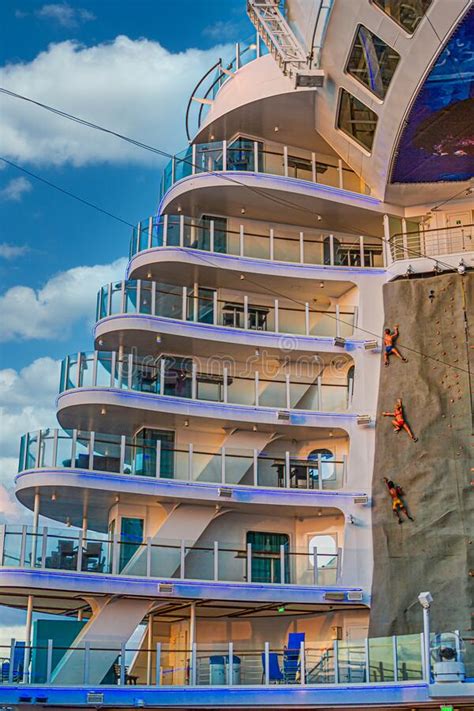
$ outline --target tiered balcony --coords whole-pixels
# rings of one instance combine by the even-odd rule
[[[171,247],[208,252],[220,256],[224,255],[246,259],[314,266],[336,267],[349,269],[363,267],[383,270],[384,264],[383,247],[385,242],[380,238],[323,229],[306,228],[299,230],[281,224],[278,228],[266,228],[255,222],[250,226],[231,218],[199,219],[188,216],[165,214],[141,222],[133,231],[130,247],[130,273],[139,268],[138,261],[133,259],[138,254],[159,248]],[[153,262],[153,252],[149,257],[150,268]]]
[[[243,363],[240,374],[235,363],[212,362],[201,368],[199,359],[183,358],[176,356],[138,356],[131,354],[120,356],[118,352],[97,351],[89,353],[80,352],[66,357],[62,363],[60,385],[60,392],[96,389],[146,394],[149,407],[162,401],[220,403],[232,409],[241,406],[246,408],[281,411],[281,419],[289,419],[288,409],[303,412],[345,413],[350,409],[352,396],[352,379],[347,379],[347,370],[352,360],[344,354],[344,363],[336,362],[330,375],[322,374],[326,366],[331,367],[331,358],[325,364],[321,355],[310,363],[299,363],[302,372],[295,372],[293,376],[283,371],[279,363],[275,377],[269,377]]]
[[[184,336],[193,339],[233,342],[282,349],[282,336],[295,336],[293,350],[300,349],[314,351],[316,338],[322,350],[334,350],[333,339],[338,336],[350,340],[356,327],[357,306],[341,306],[329,298],[325,309],[308,302],[296,307],[290,299],[274,298],[255,293],[250,295],[232,290],[203,288],[198,285],[191,287],[145,280],[131,280],[106,284],[98,293],[95,336],[99,347],[113,349],[119,345],[138,348],[142,352],[153,352],[156,347],[156,334],[168,334],[167,349],[179,347]],[[199,329],[192,325],[199,324]]]
[[[298,148],[273,144],[273,150],[265,148],[261,141],[238,137],[229,143],[225,140],[193,145],[174,156],[164,169],[161,187],[162,196],[176,183],[185,178],[202,173],[236,173],[235,180],[242,173],[259,173],[298,180],[338,189],[342,193],[346,191],[370,196],[370,190],[352,170],[336,159],[333,164],[317,158],[316,153]]]
[[[391,257],[394,261],[405,260],[415,260],[423,256],[433,257],[456,254],[462,255],[474,251],[474,224],[467,224],[440,228],[401,232],[392,235],[390,242]]]
[[[242,545],[238,542],[213,541],[211,545],[181,540],[148,539],[144,541],[117,534],[111,536],[84,530],[44,528],[36,530],[27,526],[3,525],[0,531],[0,568],[39,571],[70,571],[76,574],[98,574],[98,578],[92,579],[92,590],[102,585],[99,576],[112,576],[117,578],[114,583],[121,587],[120,577],[126,581],[135,580],[137,589],[141,578],[175,582],[179,589],[179,581],[184,581],[183,590],[199,583],[210,583],[219,589],[219,583],[242,584],[248,592],[252,585],[268,590],[262,594],[270,599],[280,600],[279,586],[284,586],[293,601],[299,598],[304,599],[311,588],[319,601],[324,602],[326,592],[341,585],[343,554],[341,548],[335,553],[313,552],[281,545],[278,551],[252,550],[252,544]],[[347,601],[347,588],[341,587],[340,602]]]

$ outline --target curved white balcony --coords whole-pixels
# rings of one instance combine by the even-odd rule
[[[248,448],[224,447],[211,449],[192,443],[181,447],[137,437],[72,430],[46,429],[23,435],[20,449],[19,472],[15,480],[17,499],[28,508],[34,509],[35,494],[40,493],[40,514],[61,522],[80,526],[84,512],[84,493],[87,489],[89,528],[107,531],[108,514],[119,493],[122,503],[142,501],[146,505],[152,496],[155,502],[175,501],[225,503],[227,508],[255,507],[282,507],[310,514],[315,508],[332,507],[346,511],[353,508],[355,498],[369,500],[365,492],[347,490],[347,455],[325,457],[320,453],[310,458],[301,456],[278,445],[270,451]]]
[[[177,251],[170,248],[185,250],[191,262],[207,266],[200,252],[209,253],[220,260],[217,266],[230,266],[237,261],[241,271],[255,263],[261,263],[260,269],[267,267],[272,275],[293,276],[307,276],[301,267],[308,267],[308,278],[317,278],[322,276],[318,267],[324,267],[324,278],[340,279],[345,272],[355,276],[361,272],[383,272],[385,243],[382,237],[337,232],[324,228],[292,228],[284,225],[266,227],[258,223],[251,224],[240,222],[232,218],[212,219],[194,218],[189,216],[165,214],[142,221],[133,231],[129,251],[130,262],[128,270],[129,276],[143,278],[160,261],[172,261]]]
[[[147,421],[158,413],[239,421],[276,425],[279,421],[289,425],[340,427],[342,422],[348,424],[358,416],[350,412],[353,379],[347,375],[351,360],[347,354],[337,357],[331,374],[323,377],[321,363],[313,358],[298,362],[299,372],[292,377],[287,373],[277,377],[269,377],[243,364],[242,374],[234,374],[234,364],[213,360],[202,367],[197,359],[186,358],[121,355],[115,352],[80,353],[63,359],[58,404],[58,418],[63,427],[88,427],[88,418],[97,417],[105,422],[114,421],[114,433],[120,425],[123,432],[128,432],[135,421],[127,422],[127,412],[132,409]]]
[[[152,281],[129,280],[107,284],[98,292],[95,337],[100,348],[115,350],[119,345],[129,348],[136,348],[142,353],[155,352],[158,333],[162,346],[180,352],[186,347],[184,341],[188,338],[187,351],[195,346],[195,338],[200,342],[200,355],[216,353],[221,343],[233,343],[245,348],[266,347],[280,350],[291,343],[293,354],[297,351],[335,351],[334,337],[346,339],[345,348],[351,350],[364,342],[352,338],[357,318],[357,307],[346,306],[340,307],[336,299],[328,297],[325,309],[306,301],[303,306],[297,306],[289,299],[274,299],[265,294],[243,294],[234,290],[202,288],[197,284],[191,288]]]
[[[339,593],[332,601],[338,603],[351,602],[349,593],[357,593],[356,602],[367,605],[368,597],[355,582],[349,586],[342,583],[343,570],[348,554],[339,549],[333,554],[294,550],[282,545],[279,550],[266,556],[274,562],[262,580],[258,574],[259,566],[255,562],[263,556],[249,544],[241,546],[239,542],[214,541],[212,545],[190,543],[185,540],[140,541],[116,534],[111,536],[78,529],[34,528],[2,524],[0,528],[0,585],[15,581],[19,587],[44,588],[47,579],[56,591],[99,592],[105,591],[109,594],[157,596],[157,583],[169,583],[173,597],[186,597],[220,599],[246,599],[281,602],[282,594],[286,602],[331,603],[332,594]]]

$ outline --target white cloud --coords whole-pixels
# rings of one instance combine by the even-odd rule
[[[202,34],[216,41],[227,41],[239,39],[241,24],[240,22],[229,20],[219,20],[214,23],[204,28]]]
[[[20,246],[14,245],[7,243],[0,243],[0,258],[8,260],[14,259],[18,257],[22,256],[29,251],[27,246]]]
[[[126,258],[120,258],[111,264],[76,267],[54,276],[38,291],[26,286],[15,286],[6,291],[0,298],[0,311],[3,320],[0,340],[5,341],[16,339],[62,339],[67,338],[76,322],[81,319],[87,319],[92,323],[95,315],[96,295],[99,288],[108,282],[123,278],[127,262]]]
[[[31,62],[10,64],[0,67],[0,85],[121,133],[171,152],[181,149],[185,144],[184,117],[186,104],[194,85],[219,56],[226,56],[229,47],[218,46],[210,50],[189,49],[178,53],[172,53],[156,42],[145,39],[133,40],[125,36],[119,36],[111,42],[85,47],[72,40],[51,45]],[[77,166],[99,162],[126,163],[157,165],[157,155],[134,147],[116,138],[84,127],[17,99],[2,95],[0,127],[0,154],[11,159],[30,163],[59,165],[69,163]]]
[[[95,20],[96,18],[92,12],[82,8],[74,8],[66,3],[57,3],[53,4],[46,4],[34,13],[40,18],[53,20],[63,27],[72,28],[76,27],[85,22]]]
[[[10,180],[5,187],[0,190],[0,201],[8,201],[19,202],[22,198],[24,194],[30,192],[32,189],[32,185],[30,181],[23,177],[19,177]]]

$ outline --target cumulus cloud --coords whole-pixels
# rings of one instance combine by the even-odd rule
[[[54,20],[60,25],[67,28],[74,28],[85,22],[91,21],[96,19],[95,15],[91,12],[83,8],[74,8],[66,3],[46,4],[36,11],[35,15],[41,18]]]
[[[145,39],[133,40],[125,36],[119,36],[111,42],[85,47],[72,40],[53,44],[29,63],[13,63],[0,67],[0,85],[18,93],[35,99],[116,131],[172,152],[182,148],[185,142],[184,115],[186,104],[193,87],[219,56],[225,56],[229,48],[221,45],[209,50],[190,49],[177,53],[170,52],[158,43]],[[100,162],[156,165],[157,157],[148,151],[136,148],[118,139],[79,125],[15,98],[1,96],[0,154],[12,159],[24,162],[59,165],[69,163],[77,166]]]
[[[7,260],[11,260],[16,258],[22,256],[30,250],[27,246],[20,246],[14,245],[7,243],[0,243],[0,257]]]
[[[19,177],[10,180],[4,188],[0,189],[0,201],[7,201],[20,202],[24,194],[30,192],[32,189],[32,185],[30,181],[23,177]]]
[[[69,336],[72,328],[79,319],[87,319],[92,322],[95,314],[96,294],[99,288],[108,282],[123,278],[127,262],[126,258],[121,258],[110,264],[90,266],[79,266],[53,276],[41,289],[35,290],[30,287],[21,285],[10,288],[0,297],[0,311],[3,315],[3,321],[0,340],[7,341],[14,339],[63,339]]]

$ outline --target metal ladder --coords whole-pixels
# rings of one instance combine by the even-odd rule
[[[247,13],[269,51],[278,63],[284,74],[291,76],[298,70],[306,66],[308,62],[308,58],[304,50],[281,12],[279,0],[247,0]]]

